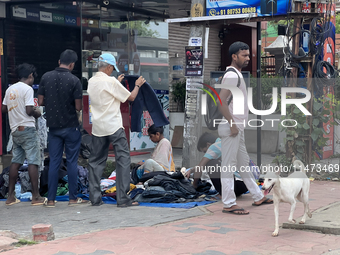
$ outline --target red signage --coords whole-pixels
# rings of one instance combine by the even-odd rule
[[[328,139],[326,146],[323,147],[323,151],[322,158],[324,159],[328,158],[334,154],[334,126],[330,124],[333,119],[333,114],[331,113],[329,117],[329,121],[323,125],[325,132],[324,137]],[[329,33],[329,36],[325,39],[324,43],[323,56],[323,60],[328,62],[334,66],[334,59],[335,55],[334,51],[335,47],[335,33]],[[322,12],[326,15],[330,14],[330,21],[335,30],[335,4],[327,5],[329,4],[320,4],[318,7],[320,8],[320,12]],[[334,88],[329,86],[324,89],[324,94],[328,100],[327,94],[334,95]]]

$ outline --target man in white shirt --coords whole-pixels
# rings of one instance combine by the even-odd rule
[[[118,207],[138,206],[138,202],[133,202],[127,194],[130,188],[130,154],[127,139],[124,131],[120,107],[121,102],[130,101],[134,101],[138,93],[141,86],[145,83],[145,79],[141,76],[136,80],[134,90],[130,93],[121,83],[124,77],[123,74],[118,77],[118,81],[115,77],[110,76],[114,70],[119,71],[116,65],[116,60],[113,55],[106,53],[99,56],[98,71],[88,82],[88,92],[91,102],[92,124],[92,137],[91,154],[89,158],[89,198],[92,205],[97,206],[103,204],[100,186],[100,179],[105,168],[108,155],[109,144],[112,143],[114,148],[116,163],[116,185],[117,189],[116,198]]]
[[[242,75],[241,70],[249,64],[250,56],[249,46],[242,42],[235,42],[229,46],[229,54],[232,60],[231,65],[227,68],[234,68],[236,72],[226,72],[223,78],[222,84],[238,87],[238,76],[240,79],[240,83],[239,88],[242,92],[244,100],[244,110],[243,114],[234,114],[234,108],[242,106],[238,105],[234,105],[234,99],[228,106],[228,103],[231,93],[229,89],[221,89],[219,96],[220,96],[222,103],[219,108],[224,117],[229,122],[226,124],[219,124],[218,131],[222,141],[221,147],[222,155],[222,167],[226,167],[226,171],[222,170],[221,173],[222,195],[222,200],[224,207],[222,212],[243,215],[249,214],[249,212],[239,207],[236,203],[236,197],[234,191],[234,185],[233,172],[249,165],[249,157],[246,149],[244,135],[244,129],[248,119],[248,114],[249,110],[247,100],[247,94],[245,82]],[[249,171],[240,171],[240,175],[252,196],[254,201],[253,205],[256,206],[274,203],[271,199],[264,197],[254,180],[252,173]]]
[[[6,205],[11,205],[21,202],[15,196],[15,186],[18,176],[18,171],[20,167],[24,162],[25,158],[27,158],[29,175],[32,188],[32,200],[31,205],[43,205],[45,198],[41,197],[39,193],[38,183],[39,174],[38,170],[41,160],[39,140],[35,124],[35,120],[41,116],[41,112],[36,108],[34,106],[34,95],[32,87],[36,74],[34,66],[25,63],[18,66],[16,70],[18,77],[21,80],[9,87],[6,91],[2,106],[2,112],[4,113],[8,112],[9,122],[13,139],[13,156],[9,174],[9,186],[8,197],[6,201]]]

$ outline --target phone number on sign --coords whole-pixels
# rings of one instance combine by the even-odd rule
[[[326,171],[331,173],[334,172],[339,172],[339,164],[330,164],[326,165],[316,164],[311,164],[306,166],[305,167],[305,171],[308,172],[319,172]]]
[[[256,13],[256,7],[247,7],[245,8],[238,8],[228,9],[224,9],[217,11],[215,9],[211,9],[209,12],[210,17],[211,16],[222,15],[228,15],[243,14]]]

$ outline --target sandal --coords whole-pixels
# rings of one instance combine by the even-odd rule
[[[263,202],[259,204],[253,203],[251,204],[254,206],[259,206],[267,204],[273,204],[273,200],[272,199],[266,198]]]
[[[117,207],[124,208],[132,206],[137,206],[141,205],[137,202],[135,202],[129,201],[129,202],[122,204],[117,204]]]
[[[56,201],[50,201],[47,199],[45,200],[43,206],[44,204],[44,207],[50,208],[54,208],[55,206]]]
[[[244,209],[242,208],[236,208],[238,209],[229,210],[223,209],[222,212],[225,213],[230,213],[236,215],[247,215],[250,213],[248,212],[244,212]],[[236,212],[241,211],[245,213],[238,213]]]
[[[7,206],[9,206],[22,202],[20,200],[16,198],[15,201],[8,204],[6,203]]]
[[[78,197],[76,200],[71,202],[72,201],[69,201],[68,206],[71,206],[83,204],[88,204],[89,201],[87,200],[83,200],[83,199]]]
[[[46,197],[42,199],[44,200],[43,201],[34,203],[31,203],[32,206],[45,205],[46,204],[48,199]]]

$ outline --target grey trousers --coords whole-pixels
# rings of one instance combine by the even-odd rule
[[[88,168],[89,172],[89,198],[93,205],[100,205],[102,201],[102,196],[100,186],[101,177],[106,165],[108,154],[109,144],[112,143],[114,148],[116,167],[116,196],[118,205],[128,203],[132,200],[130,198],[127,194],[130,189],[130,165],[131,161],[127,139],[123,127],[111,135],[102,137],[97,137],[93,135],[92,136],[91,153],[89,159],[89,164]]]

